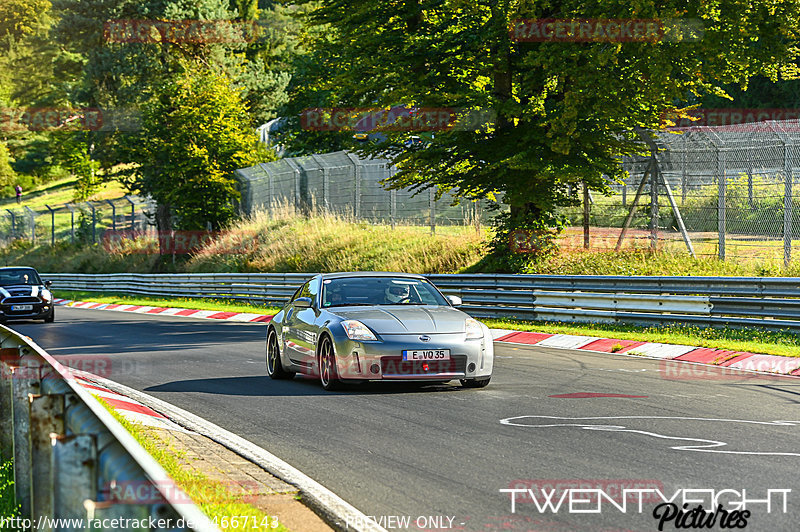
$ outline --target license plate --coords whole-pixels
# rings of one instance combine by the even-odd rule
[[[14,311],[29,311],[33,310],[33,305],[12,305],[11,310]]]
[[[446,349],[440,349],[438,350],[404,350],[402,353],[404,361],[425,361],[450,360],[450,350]]]

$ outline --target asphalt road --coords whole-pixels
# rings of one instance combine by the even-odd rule
[[[621,487],[660,489],[666,497],[700,499],[705,509],[711,506],[708,492],[685,490],[731,490],[718,498],[728,512],[742,496],[753,501],[769,497],[773,504],[751,502],[745,530],[797,530],[800,517],[800,380],[749,378],[712,368],[704,378],[680,375],[660,361],[564,350],[496,344],[495,376],[487,389],[469,390],[453,385],[420,387],[406,384],[367,385],[329,394],[312,380],[272,381],[264,375],[264,325],[258,325],[59,308],[54,324],[18,323],[10,326],[30,336],[53,355],[75,357],[89,368],[112,364],[104,376],[177,405],[250,440],[291,463],[385,525],[396,525],[408,517],[411,529],[522,530],[657,530],[659,522],[652,514],[657,494],[645,495],[641,513],[635,496],[579,503],[585,492],[556,492],[573,498],[572,512],[566,502],[555,511],[539,508],[520,492],[512,513],[512,495],[499,490],[530,487],[541,504],[543,491],[556,484],[599,488],[613,497]],[[664,521],[664,530],[676,530],[676,519]],[[596,397],[598,393],[642,397]],[[677,523],[690,529],[691,516]],[[719,511],[713,530],[722,530]]]

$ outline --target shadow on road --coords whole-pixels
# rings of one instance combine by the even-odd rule
[[[195,392],[221,395],[263,397],[275,396],[280,397],[303,396],[362,395],[382,395],[393,394],[467,391],[456,384],[397,383],[370,382],[359,384],[349,384],[339,391],[329,392],[322,389],[318,379],[310,377],[299,376],[292,380],[284,381],[273,380],[266,376],[250,376],[246,377],[226,377],[175,381],[145,388],[144,392]]]

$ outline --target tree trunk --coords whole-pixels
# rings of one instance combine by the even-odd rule
[[[159,246],[159,253],[162,257],[170,253],[170,244],[173,237],[173,233],[171,225],[171,206],[167,204],[167,205],[158,204],[156,211],[156,222]]]

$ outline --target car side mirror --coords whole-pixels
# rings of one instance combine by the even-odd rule
[[[293,303],[293,305],[299,308],[308,308],[312,307],[312,299],[308,297],[298,297]]]
[[[455,306],[459,306],[463,303],[461,298],[457,296],[451,295],[447,295],[446,298],[449,301],[451,305]]]
[[[44,282],[44,286],[45,288],[49,288],[52,284],[52,281],[50,280],[45,280]]]

